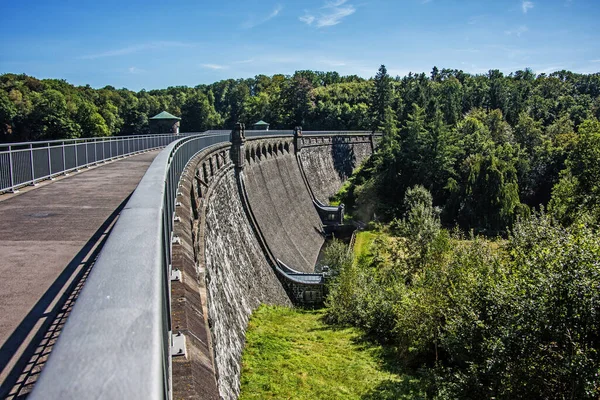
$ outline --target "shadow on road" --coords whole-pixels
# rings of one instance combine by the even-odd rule
[[[0,374],[7,376],[0,386],[0,399],[18,399],[25,398],[32,389],[71,310],[99,253],[103,246],[117,218],[129,199],[130,195],[125,199],[101,226],[65,268],[6,341],[0,349]],[[12,368],[6,375],[6,368]]]

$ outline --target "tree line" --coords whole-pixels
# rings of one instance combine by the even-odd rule
[[[423,74],[396,79],[390,77],[383,65],[373,81],[371,106],[372,126],[385,132],[378,151],[351,181],[339,198],[366,221],[375,215],[383,221],[390,221],[403,215],[406,210],[401,200],[408,188],[421,184],[432,194],[434,207],[440,207],[442,223],[451,226],[455,225],[491,235],[502,234],[519,218],[523,218],[539,206],[550,207],[562,222],[571,222],[579,214],[594,210],[598,218],[600,134],[600,74],[582,75],[564,71],[538,76],[527,70],[505,76],[497,70],[484,75],[471,76],[455,70],[433,70],[430,78]]]
[[[390,220],[403,214],[402,198],[409,187],[421,183],[432,193],[434,205],[442,210],[442,222],[492,234],[504,232],[518,217],[527,215],[533,207],[550,205],[564,221],[572,220],[577,210],[594,208],[598,203],[598,119],[600,115],[600,74],[578,74],[566,71],[536,75],[527,69],[506,75],[496,69],[476,76],[459,70],[433,68],[429,75],[422,73],[393,78],[383,65],[373,79],[339,75],[335,72],[298,71],[292,75],[257,76],[249,79],[230,79],[204,85],[135,92],[108,86],[100,89],[72,85],[63,80],[47,79],[41,80],[25,75],[5,74],[0,76],[0,141],[6,142],[149,133],[148,118],[164,110],[181,117],[181,132],[193,132],[216,128],[230,130],[238,120],[249,125],[263,118],[275,129],[288,129],[300,125],[306,130],[379,130],[385,133],[378,153],[355,179],[343,201],[368,215]]]
[[[370,125],[369,107],[370,97],[370,81],[354,76],[341,76],[335,72],[298,71],[292,76],[277,75],[271,76],[259,75],[250,79],[228,79],[208,85],[170,87],[166,89],[134,92],[126,89],[116,89],[112,86],[96,89],[86,86],[74,86],[63,80],[47,79],[41,80],[25,75],[8,74],[0,75],[0,141],[7,142],[85,137],[142,134],[150,132],[148,119],[164,110],[181,118],[181,132],[199,132],[211,129],[231,129],[237,121],[251,124],[263,119],[269,122],[272,128],[290,129],[295,126],[305,124],[307,128],[340,129],[368,129]]]

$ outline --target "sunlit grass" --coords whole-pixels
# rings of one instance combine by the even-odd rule
[[[423,398],[417,378],[402,374],[386,354],[386,348],[364,340],[359,330],[352,328],[335,328],[323,321],[324,311],[311,311],[269,306],[262,306],[253,314],[248,327],[241,379],[241,399],[408,399]]]
[[[356,233],[356,237],[353,251],[356,259],[363,257],[372,258],[372,244],[376,239],[385,235],[386,234],[378,231],[360,231]]]

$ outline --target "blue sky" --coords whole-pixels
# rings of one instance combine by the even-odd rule
[[[529,67],[538,73],[564,69],[585,73],[600,72],[600,0],[320,0],[286,1],[268,0],[222,1],[84,0],[0,0],[0,72],[24,73],[41,78],[61,78],[77,85],[126,87],[133,90],[162,88],[179,85],[193,86],[228,78],[245,78],[261,74],[292,74],[295,70],[309,69],[372,77],[380,64],[385,64],[392,75],[404,75],[410,72],[430,72],[433,66],[461,69],[473,73],[482,73],[493,68],[508,72]]]

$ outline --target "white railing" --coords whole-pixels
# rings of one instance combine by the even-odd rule
[[[160,148],[181,137],[176,135],[145,135],[62,140],[35,142],[0,144],[0,193],[7,192],[14,192],[20,187],[28,185],[34,185],[39,182],[45,180],[74,171],[118,158]]]

